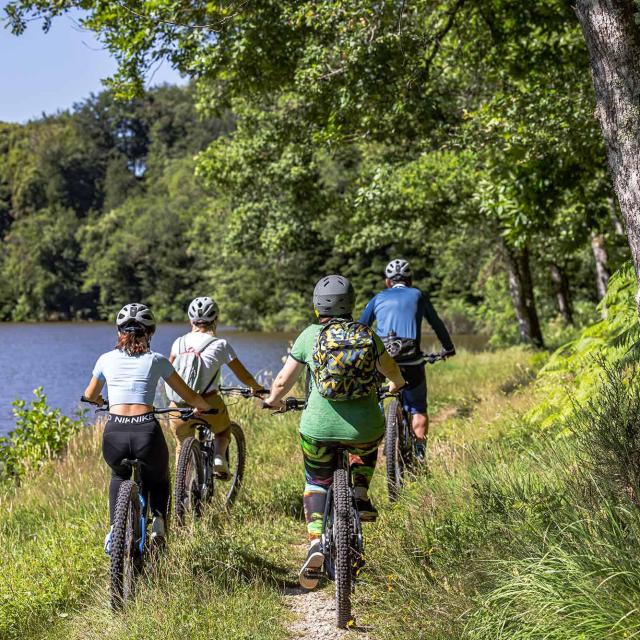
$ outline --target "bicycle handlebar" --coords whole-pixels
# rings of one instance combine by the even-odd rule
[[[444,352],[437,353],[422,353],[420,359],[423,363],[428,364],[432,364],[438,361],[445,360],[449,356]],[[400,366],[404,363],[398,363]]]
[[[153,414],[162,414],[179,413],[181,419],[186,421],[192,418],[198,419],[201,415],[214,415],[219,413],[219,409],[212,408],[206,411],[200,411],[199,416],[194,416],[197,409],[190,407],[183,408],[179,407],[168,407],[164,408],[153,408]],[[109,407],[107,403],[100,405],[83,395],[81,398],[81,402],[93,405],[97,407],[96,411],[108,411]]]
[[[263,409],[277,409],[271,413],[273,415],[285,413],[289,411],[300,411],[305,409],[307,403],[306,399],[301,399],[293,397],[287,397],[282,400],[283,404],[281,407],[277,408],[271,405],[267,405],[267,404],[263,402]]]
[[[97,407],[96,411],[107,411],[109,407],[110,406],[106,403],[105,403],[101,405],[96,402],[91,400],[84,395],[82,395],[80,399],[81,402],[85,403],[90,404]]]
[[[215,415],[219,413],[219,409],[212,408],[208,410],[199,412],[199,415],[195,415],[197,409],[192,407],[168,407],[164,408],[154,408],[153,413],[156,414],[165,414],[178,413],[181,419],[184,421],[191,419],[201,419],[201,416],[206,415]]]
[[[226,387],[221,386],[218,390],[221,395],[235,396],[233,395],[241,396],[245,398],[258,397],[262,395],[268,395],[271,391],[268,389],[263,389],[257,391],[247,387],[232,386]]]

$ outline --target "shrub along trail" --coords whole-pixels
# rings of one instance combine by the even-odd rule
[[[429,369],[433,415],[440,415],[431,446],[431,476],[418,478],[398,505],[388,507],[382,474],[377,474],[373,493],[382,514],[377,524],[365,527],[368,561],[353,604],[359,629],[347,632],[334,630],[333,585],[328,585],[310,595],[297,589],[297,569],[304,554],[305,528],[302,513],[303,472],[296,434],[298,415],[273,416],[241,401],[230,408],[247,433],[249,455],[246,482],[240,499],[230,515],[210,512],[192,528],[181,532],[172,530],[168,553],[141,581],[135,602],[121,615],[112,615],[107,604],[107,559],[101,548],[107,516],[107,469],[100,457],[100,429],[91,429],[74,440],[65,459],[51,464],[19,488],[1,491],[0,558],[0,638],[11,640],[20,638],[146,640],[157,635],[170,639],[250,638],[255,640],[288,638],[453,638],[468,635],[464,623],[476,589],[483,586],[482,572],[461,571],[469,561],[469,544],[480,537],[465,517],[472,478],[468,470],[470,443],[501,441],[518,437],[518,413],[532,404],[527,392],[518,387],[530,379],[530,353],[519,349],[473,355],[462,353],[453,360]],[[447,544],[447,563],[439,563],[440,544]],[[447,539],[434,540],[434,531],[445,528]]]

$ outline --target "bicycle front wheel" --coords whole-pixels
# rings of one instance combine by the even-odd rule
[[[338,469],[334,472],[333,479],[333,539],[335,554],[334,568],[335,574],[336,602],[336,622],[338,628],[346,628],[351,618],[352,568],[353,562],[351,544],[352,525],[351,520],[351,498],[348,477],[348,471],[344,469]]]
[[[134,593],[135,579],[141,560],[141,554],[138,546],[141,540],[140,521],[140,504],[137,484],[131,480],[122,483],[117,496],[112,534],[111,550],[110,585],[111,605],[114,610],[119,610]]]
[[[402,451],[402,444],[400,436],[403,420],[402,407],[399,400],[395,399],[389,403],[386,419],[384,451],[386,462],[387,482],[389,501],[396,502],[403,483],[404,465]]]
[[[204,474],[200,444],[194,437],[188,437],[183,441],[177,466],[174,495],[176,524],[180,527],[184,526],[189,516],[200,516],[202,504],[202,493],[204,482]]]

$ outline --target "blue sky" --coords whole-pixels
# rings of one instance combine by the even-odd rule
[[[115,62],[90,32],[81,29],[72,16],[62,16],[54,21],[49,33],[43,33],[40,22],[30,22],[27,31],[19,37],[13,36],[0,22],[0,121],[11,122],[23,122],[41,116],[43,112],[50,114],[70,107],[90,94],[102,90],[101,79],[110,76],[115,69]],[[154,74],[151,84],[180,82],[179,75],[165,62]],[[6,2],[0,2],[3,8]],[[0,8],[0,16],[4,15]]]

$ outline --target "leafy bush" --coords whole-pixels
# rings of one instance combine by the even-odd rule
[[[34,390],[35,399],[28,404],[23,400],[16,400],[13,404],[13,412],[16,419],[16,428],[5,437],[0,437],[0,480],[22,477],[30,471],[38,469],[44,462],[59,455],[73,436],[84,426],[84,421],[80,419],[74,420],[62,414],[59,409],[51,409],[48,405],[44,390],[40,387]]]

